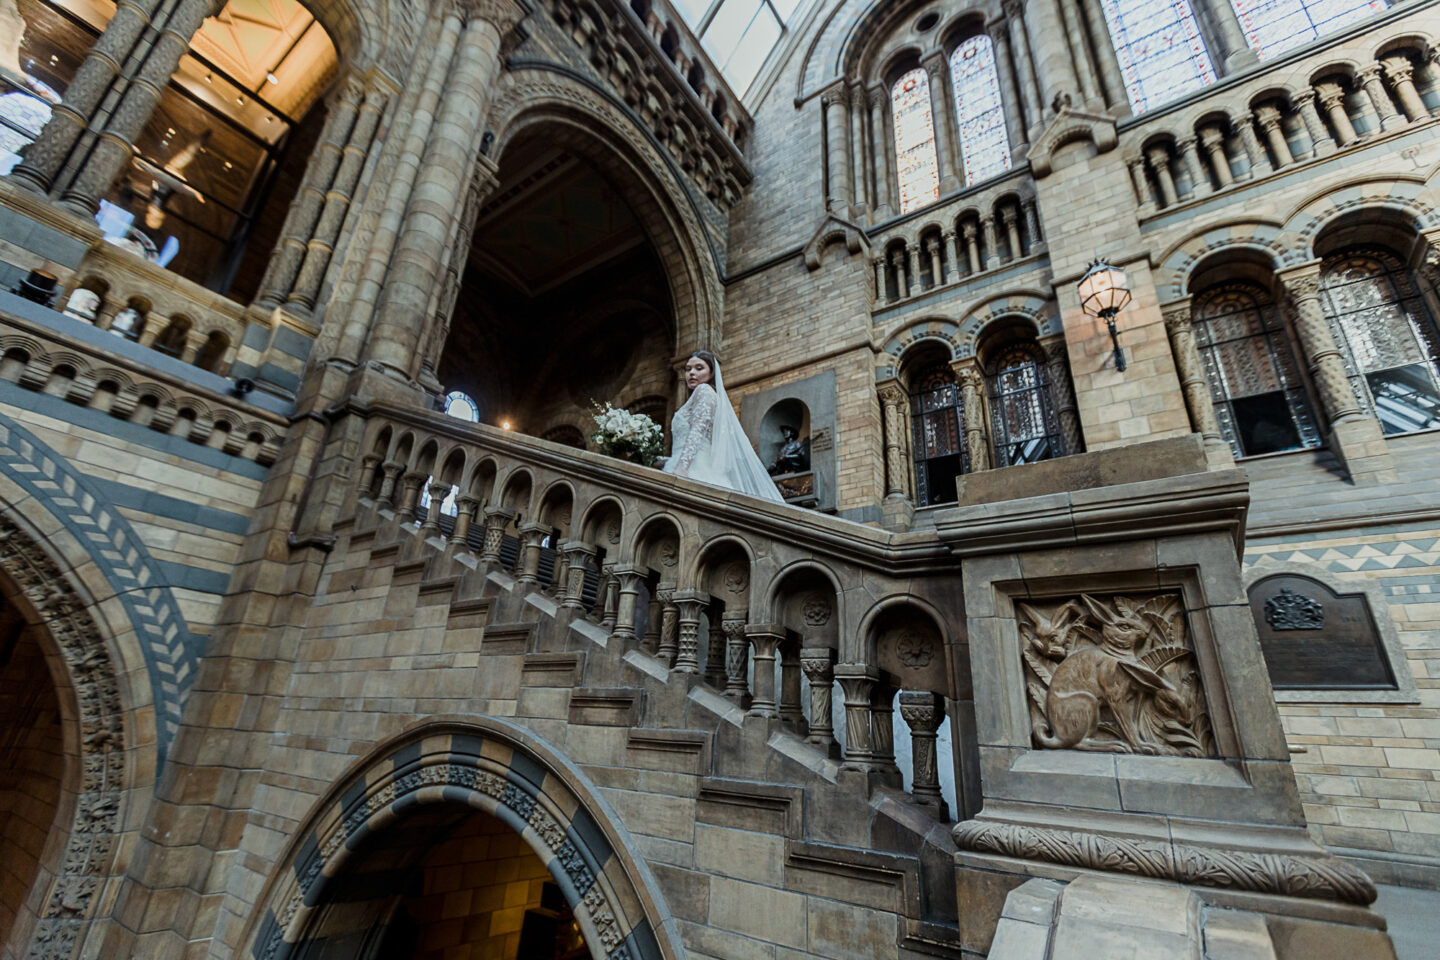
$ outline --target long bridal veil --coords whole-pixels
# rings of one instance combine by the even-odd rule
[[[700,481],[729,488],[756,497],[780,503],[784,501],[744,432],[725,391],[719,363],[713,363],[713,385],[717,395],[710,447],[702,456],[703,460],[690,470],[691,477]]]

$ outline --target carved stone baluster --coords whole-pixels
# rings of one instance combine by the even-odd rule
[[[363,457],[361,461],[361,467],[357,484],[357,494],[361,497],[368,497],[373,486],[377,469],[382,461],[382,456],[371,454]]]
[[[444,500],[448,497],[451,485],[439,482],[433,482],[425,488],[429,498],[427,515],[421,526],[422,534],[427,537],[439,535],[440,530],[440,520]]]
[[[396,517],[403,522],[409,522],[415,520],[417,515],[417,506],[420,488],[427,478],[425,474],[406,472],[401,479],[402,491]]]
[[[675,601],[675,592],[673,588],[662,584],[656,591],[661,604],[661,623],[659,645],[657,652],[658,659],[668,667],[673,667],[677,660],[679,648],[679,608]]]
[[[895,759],[893,721],[897,688],[882,679],[876,682],[871,691],[872,747],[876,766],[898,786],[902,780]]]
[[[655,589],[650,588],[647,606],[647,618],[645,632],[640,641],[640,650],[652,656],[658,656],[660,644],[662,613],[662,605]]]
[[[449,543],[460,550],[469,551],[469,532],[474,522],[480,503],[480,499],[470,496],[461,496],[456,499],[457,514],[455,520],[455,524]]]
[[[392,509],[395,502],[397,483],[405,468],[403,463],[388,461],[383,464],[382,469],[383,474],[382,485],[376,503],[377,507],[384,509]]]
[[[801,700],[801,682],[800,641],[792,634],[780,643],[780,683],[778,711],[781,720],[801,736],[807,735],[808,731],[805,720]]]
[[[566,580],[563,593],[560,597],[562,608],[574,611],[577,615],[584,611],[583,601],[585,577],[587,571],[593,564],[598,551],[596,547],[583,541],[571,539],[562,541],[561,548],[567,558],[566,571]]]
[[[872,766],[875,758],[872,735],[872,705],[871,694],[877,680],[876,674],[868,667],[862,664],[839,664],[835,669],[835,675],[843,690],[846,721],[846,742],[844,754],[846,765],[851,767],[868,768]]]
[[[751,699],[748,687],[748,665],[749,643],[745,635],[745,620],[737,618],[727,618],[722,621],[722,628],[727,641],[726,680],[724,696],[734,702],[743,709],[748,709]]]
[[[808,647],[800,649],[800,666],[809,683],[810,701],[810,717],[806,741],[832,758],[838,754],[838,744],[835,739],[832,721],[832,692],[836,651],[827,647]]]
[[[523,524],[519,527],[520,551],[517,560],[517,586],[523,591],[531,591],[540,589],[539,566],[543,540],[551,528],[540,523],[532,521]]]
[[[484,509],[484,533],[480,560],[495,570],[501,566],[501,553],[505,531],[516,516],[515,511],[501,506],[491,506]]]
[[[691,591],[676,594],[675,601],[678,611],[678,649],[673,668],[678,673],[696,674],[699,672],[698,650],[700,621],[701,613],[709,601],[708,596],[700,592]]]
[[[611,564],[606,566],[602,571],[601,580],[601,588],[599,600],[600,614],[599,627],[608,632],[613,631],[617,621],[620,599],[620,580],[615,571],[615,566]]]
[[[611,630],[611,636],[624,649],[636,641],[635,627],[637,610],[637,601],[640,591],[640,585],[647,572],[642,568],[628,566],[615,568],[614,577],[618,582],[618,600],[614,627]]]
[[[1390,81],[1406,118],[1411,122],[1424,119],[1428,116],[1428,112],[1413,82],[1414,66],[1406,56],[1391,56],[1381,62],[1386,76]]]
[[[1317,109],[1317,96],[1314,90],[1305,90],[1294,96],[1294,103],[1299,111],[1312,145],[1313,156],[1325,156],[1336,152],[1337,145],[1322,122]]]
[[[709,638],[704,675],[706,682],[717,690],[723,690],[726,683],[726,664],[727,642],[723,628],[721,607],[717,604],[712,606],[708,613],[709,623]]]
[[[937,819],[948,820],[948,810],[940,789],[937,748],[937,732],[945,717],[944,698],[932,692],[905,691],[900,694],[900,713],[910,730],[912,747],[912,781],[911,794],[917,804],[933,808],[937,813]]]
[[[1357,76],[1368,99],[1380,120],[1381,131],[1389,131],[1405,125],[1407,121],[1397,110],[1382,80],[1382,66],[1378,63],[1372,62],[1360,71]]]
[[[776,698],[775,667],[779,646],[784,638],[784,628],[776,624],[754,624],[746,626],[745,633],[752,647],[753,666],[753,698],[748,712],[750,716],[770,718],[778,716]]]

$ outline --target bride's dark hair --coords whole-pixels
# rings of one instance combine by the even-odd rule
[[[711,351],[702,349],[692,352],[691,357],[700,359],[706,363],[710,372],[710,382],[713,388],[715,381],[715,372],[718,359],[716,355]]]

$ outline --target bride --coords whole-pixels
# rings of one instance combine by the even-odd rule
[[[725,393],[718,359],[709,350],[694,351],[684,366],[684,378],[692,394],[672,419],[672,456],[663,460],[664,472],[725,488],[775,502],[784,502],[747,438]]]

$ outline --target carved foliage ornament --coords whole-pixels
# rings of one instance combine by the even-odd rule
[[[812,627],[820,627],[828,624],[832,615],[831,605],[826,596],[818,592],[813,592],[805,596],[802,602],[802,616],[806,625]]]
[[[1176,594],[1156,594],[1142,597],[1086,596],[1033,604],[1017,604],[1033,739],[1037,748],[1181,756],[1216,756],[1216,751],[1196,660],[1187,635],[1183,606]]]
[[[1264,602],[1264,618],[1271,628],[1278,631],[1323,629],[1325,624],[1325,614],[1323,604],[1311,597],[1296,593],[1288,588],[1281,588],[1279,592]]]

